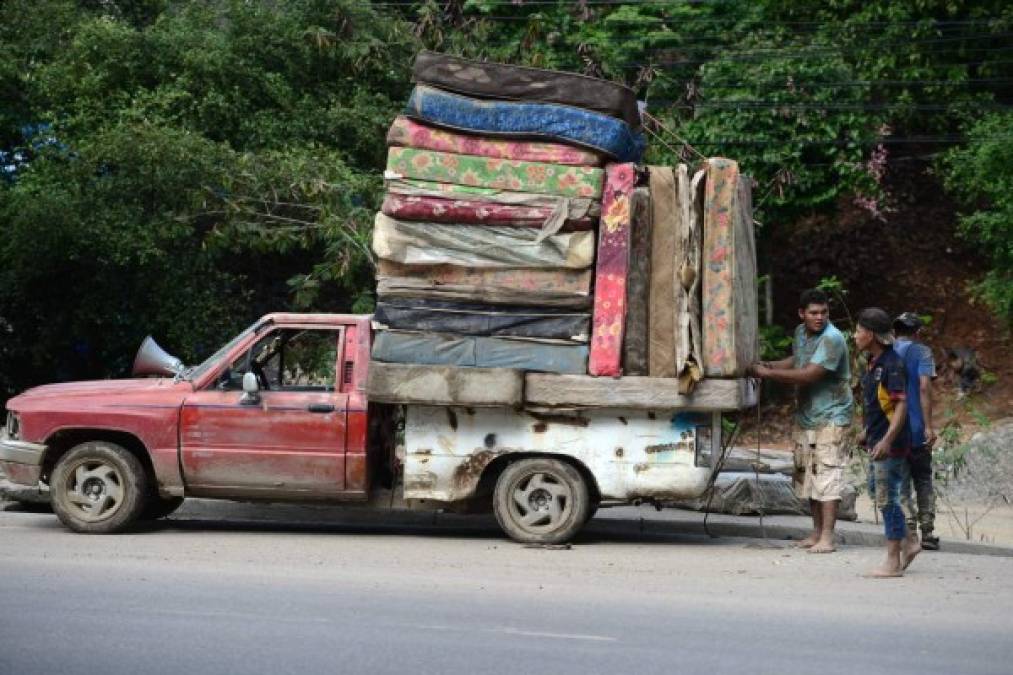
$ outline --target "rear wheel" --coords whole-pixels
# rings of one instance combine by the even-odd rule
[[[497,481],[493,499],[495,515],[501,527],[508,536],[521,543],[555,544],[567,542],[574,537],[587,521],[591,506],[587,484],[578,470],[568,463],[552,459],[532,458],[518,460],[507,467]]]
[[[140,461],[123,447],[110,442],[97,441],[80,444],[69,451],[57,462],[50,481],[52,505],[61,522],[76,532],[100,534],[118,532],[127,528],[140,516],[147,503],[148,481]]]

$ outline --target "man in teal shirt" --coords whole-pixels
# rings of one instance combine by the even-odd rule
[[[793,434],[795,472],[793,478],[796,493],[799,499],[809,499],[814,525],[814,532],[799,544],[813,553],[829,553],[835,550],[834,531],[842,493],[845,485],[844,470],[848,459],[853,408],[853,399],[850,387],[851,372],[849,351],[845,337],[829,320],[829,300],[825,292],[810,288],[801,294],[798,314],[802,322],[795,330],[792,356],[780,361],[754,364],[750,371],[757,377],[797,386],[796,428]]]

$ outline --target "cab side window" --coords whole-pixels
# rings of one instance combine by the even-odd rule
[[[296,329],[282,329],[269,333],[261,339],[248,351],[234,361],[219,383],[220,389],[241,390],[243,375],[247,372],[253,372],[257,377],[260,388],[268,391],[275,390],[317,392],[335,390],[337,349],[341,332],[336,330]]]
[[[306,330],[293,334],[283,346],[277,372],[282,389],[302,391],[333,391],[335,387],[335,374],[339,331]]]

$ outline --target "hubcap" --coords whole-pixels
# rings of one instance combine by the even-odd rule
[[[526,529],[537,532],[551,531],[560,525],[570,513],[572,498],[570,489],[551,474],[539,472],[526,476],[517,481],[512,492],[511,510],[516,521]]]
[[[69,472],[64,488],[68,500],[77,517],[90,522],[100,521],[109,518],[117,512],[123,500],[123,480],[118,470],[112,465],[102,461],[87,460],[80,463]]]

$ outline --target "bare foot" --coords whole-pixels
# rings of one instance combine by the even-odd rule
[[[819,541],[809,548],[807,552],[809,553],[818,554],[831,553],[837,550],[832,542],[827,542]]]
[[[813,546],[818,542],[818,538],[814,535],[810,535],[804,539],[797,542],[795,545],[800,548],[809,548]]]
[[[906,570],[914,559],[921,551],[921,545],[917,537],[907,539],[901,553],[902,570]]]
[[[868,578],[898,578],[903,576],[903,569],[890,567],[880,567],[874,569],[867,573],[863,574],[863,577]]]

